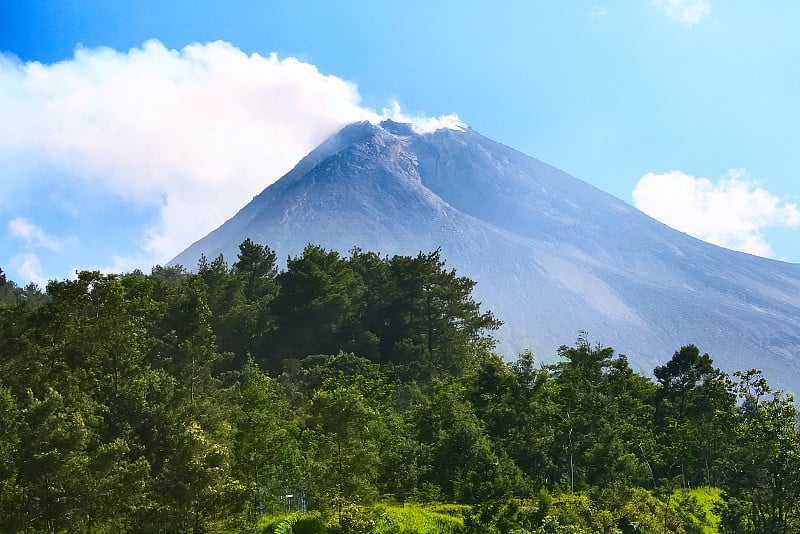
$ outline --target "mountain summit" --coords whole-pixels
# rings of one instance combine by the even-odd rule
[[[592,338],[627,355],[633,367],[648,373],[681,346],[693,342],[725,370],[759,367],[776,386],[800,392],[800,266],[756,257],[711,245],[669,228],[614,197],[551,166],[484,137],[469,128],[418,134],[407,124],[386,121],[377,126],[366,122],[347,125],[304,158],[293,170],[259,194],[232,218],[171,261],[193,267],[202,253],[210,259],[222,253],[229,262],[235,260],[240,242],[249,237],[274,249],[280,257],[299,254],[310,242],[345,253],[355,246],[377,252],[412,255],[440,247],[448,266],[478,282],[474,296],[506,324],[498,333],[499,350],[508,356],[530,346],[542,361],[554,361],[557,346],[570,343],[582,329]]]

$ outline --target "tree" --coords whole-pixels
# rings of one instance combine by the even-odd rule
[[[163,465],[154,482],[155,508],[149,511],[143,519],[143,527],[149,531],[163,530],[177,532],[206,532],[211,522],[234,516],[240,512],[247,501],[248,492],[244,484],[233,476],[233,426],[228,422],[224,404],[210,402],[206,399],[190,406],[185,406],[174,413],[171,421]]]
[[[774,534],[786,534],[800,530],[800,433],[797,426],[797,411],[791,396],[771,389],[759,369],[734,373],[737,380],[733,388],[741,401],[735,428],[736,441],[728,456],[728,475],[723,486],[726,492],[727,508],[723,514],[723,523],[730,532]]]
[[[299,257],[289,258],[287,262],[287,270],[278,275],[279,291],[272,304],[272,309],[276,316],[278,325],[277,338],[278,349],[284,357],[300,357],[312,354],[334,354],[341,350],[348,350],[353,341],[353,335],[361,315],[361,296],[364,289],[362,280],[335,251],[330,251],[318,246],[308,245]]]
[[[271,298],[277,290],[276,282],[277,270],[277,254],[267,246],[258,244],[248,238],[239,245],[239,253],[236,261],[233,265],[234,272],[239,276],[244,284],[245,295],[250,302],[254,302],[266,297]]]
[[[553,440],[553,428],[549,420],[549,414],[553,413],[552,400],[546,387],[550,375],[546,369],[535,367],[533,353],[525,350],[513,363],[503,363],[499,356],[492,355],[483,360],[472,373],[467,376],[467,398],[486,428],[489,436],[538,487],[543,486],[552,467],[548,452]]]
[[[161,337],[160,342],[154,349],[156,357],[155,366],[164,368],[177,379],[178,392],[182,398],[191,403],[205,396],[210,396],[215,388],[214,369],[225,357],[217,351],[216,341],[211,324],[212,313],[207,301],[206,288],[201,279],[192,275],[187,275],[170,297],[163,320],[165,333]]]
[[[392,297],[397,291],[395,281],[390,275],[388,259],[374,252],[364,252],[360,249],[355,248],[350,251],[348,264],[361,279],[364,285],[364,290],[361,297],[361,316],[358,330],[355,335],[352,347],[353,352],[380,363],[386,363],[393,342],[388,341],[387,322],[391,313]]]
[[[93,477],[89,469],[91,446],[100,422],[96,403],[83,394],[77,392],[67,396],[50,388],[41,399],[30,395],[22,407],[27,431],[22,438],[27,445],[22,452],[18,477],[23,490],[23,510],[25,522],[37,530],[49,532],[75,531],[89,526],[90,518],[96,514],[91,497]]]
[[[13,281],[7,279],[5,272],[0,267],[0,306],[11,306],[19,302],[24,299],[24,290],[16,285]]]
[[[314,393],[309,410],[310,424],[306,434],[309,444],[313,469],[309,471],[313,490],[312,497],[325,506],[335,506],[340,512],[343,503],[368,502],[376,497],[376,482],[379,469],[378,432],[380,415],[365,398],[357,385],[340,385],[330,379],[325,385]]]
[[[264,248],[247,240],[240,247],[247,256],[247,261],[235,263],[231,270],[221,254],[210,263],[203,255],[199,261],[197,274],[205,286],[206,301],[209,309],[209,323],[214,334],[216,343],[220,352],[233,354],[226,366],[227,370],[239,369],[245,364],[249,355],[261,357],[267,345],[267,339],[274,329],[273,322],[269,312],[269,305],[274,295],[276,285],[274,280],[275,272],[274,268],[267,268],[259,264],[257,250],[264,254]],[[261,272],[268,279],[262,279]]]
[[[551,424],[557,429],[552,456],[564,478],[564,485],[573,490],[590,485],[608,485],[615,482],[638,483],[651,478],[642,458],[642,442],[646,440],[648,424],[646,400],[652,390],[647,387],[646,380],[632,372],[624,355],[615,358],[613,348],[589,344],[586,333],[582,331],[574,347],[561,346],[558,353],[565,361],[553,366],[554,379],[552,384],[553,406]]]
[[[259,513],[267,501],[275,502],[279,497],[299,490],[302,484],[301,469],[302,465],[298,439],[298,430],[291,416],[290,409],[284,390],[278,382],[262,372],[251,358],[242,369],[240,381],[234,396],[236,432],[234,441],[236,462],[235,469],[239,480],[246,481],[253,498],[253,513]]]
[[[0,383],[0,517],[4,518],[5,525],[0,527],[0,532],[10,532],[22,530],[21,504],[23,492],[23,488],[18,481],[18,476],[21,459],[21,441],[24,429],[22,417],[12,393]]]
[[[521,486],[521,473],[504,452],[493,444],[482,423],[464,397],[463,387],[450,381],[435,379],[431,384],[427,400],[414,409],[413,416],[422,447],[420,463],[429,468],[420,477],[421,482],[438,488],[444,497],[457,502],[472,503],[498,499],[513,495]]]
[[[205,297],[209,310],[209,323],[215,335],[215,341],[222,352],[230,351],[237,355],[236,361],[233,367],[240,366],[244,363],[246,356],[246,347],[252,347],[252,336],[250,323],[255,323],[255,314],[248,308],[246,313],[242,314],[240,310],[246,305],[242,281],[236,279],[222,256],[221,254],[210,263],[204,255],[198,260],[197,275],[205,286]]]
[[[654,373],[660,386],[656,395],[655,421],[658,428],[659,440],[664,448],[667,461],[678,467],[683,485],[711,484],[715,482],[714,465],[727,448],[732,431],[731,426],[735,400],[727,375],[715,367],[708,354],[701,354],[695,345],[687,345],[676,351],[671,359],[663,366],[656,367]],[[666,474],[671,474],[670,465],[666,465]]]
[[[438,249],[430,253],[419,253],[416,257],[396,256],[389,260],[389,270],[393,283],[387,325],[381,340],[384,350],[391,350],[391,357],[386,359],[403,364],[418,363],[426,373],[433,376],[442,374],[459,375],[493,348],[494,340],[487,334],[502,325],[490,312],[482,312],[479,305],[470,296],[476,282],[464,277],[458,277],[455,270],[446,270]]]
[[[7,280],[6,275],[0,267],[0,306],[8,306],[16,304],[20,300],[22,293],[22,289],[17,287],[13,281]]]
[[[593,346],[589,343],[586,333],[582,332],[579,336],[575,347],[561,346],[558,350],[559,356],[567,360],[554,366],[554,409],[552,421],[559,430],[554,445],[564,451],[560,454],[555,454],[553,459],[560,458],[561,472],[565,474],[570,491],[593,482],[590,472],[595,466],[590,462],[589,457],[592,446],[600,441],[601,427],[607,423],[606,369],[610,364],[614,351],[609,347]]]

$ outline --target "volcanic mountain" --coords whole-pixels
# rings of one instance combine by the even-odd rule
[[[477,281],[475,298],[506,323],[498,333],[498,350],[509,358],[524,348],[532,348],[540,361],[553,362],[557,346],[571,344],[582,329],[590,338],[627,355],[634,369],[648,373],[684,344],[695,344],[725,370],[762,368],[772,385],[800,392],[800,266],[735,252],[705,243],[661,224],[618,199],[551,166],[484,137],[469,128],[419,134],[408,124],[386,121],[378,125],[365,122],[348,125],[309,154],[292,171],[268,187],[227,222],[177,256],[171,263],[193,267],[202,253],[210,259],[220,254],[234,262],[240,242],[249,237],[274,249],[280,258],[298,255],[309,242],[346,253],[355,246],[376,252],[414,255],[440,248],[448,266]]]

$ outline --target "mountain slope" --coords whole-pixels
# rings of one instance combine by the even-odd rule
[[[407,125],[387,121],[379,125],[363,123],[347,126],[304,158],[292,171],[262,192],[225,224],[181,253],[173,262],[194,267],[201,253],[211,258],[221,253],[233,262],[240,242],[249,237],[273,247],[281,257],[299,254],[307,243],[318,243],[345,253],[354,246],[391,254],[413,254],[441,247],[449,266],[477,281],[475,296],[507,324],[499,333],[501,351],[508,356],[531,346],[541,360],[553,361],[556,346],[573,341],[579,330],[588,330],[590,337],[627,354],[633,366],[648,373],[683,344],[695,343],[725,369],[762,367],[772,383],[800,392],[800,266],[764,259],[712,246],[664,226],[621,201],[557,169],[470,131],[441,130],[420,136]]]

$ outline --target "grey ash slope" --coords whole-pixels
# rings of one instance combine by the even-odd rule
[[[387,121],[378,126],[364,123],[347,126],[303,159],[291,172],[262,192],[225,224],[181,253],[172,262],[194,267],[201,253],[212,259],[221,253],[232,262],[240,242],[249,237],[276,250],[281,258],[298,254],[311,242],[345,253],[353,247],[393,254],[412,254],[441,247],[449,266],[478,281],[476,297],[506,323],[499,335],[501,352],[508,355],[531,346],[540,359],[553,361],[556,347],[573,341],[579,330],[588,330],[590,337],[627,354],[634,367],[648,373],[683,344],[695,343],[726,370],[762,367],[773,384],[800,392],[800,265],[777,262],[715,247],[668,228],[617,199],[557,169],[486,138],[473,131],[439,130],[433,134],[417,135],[406,125]]]

